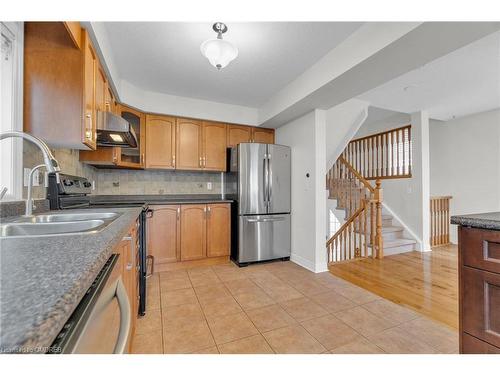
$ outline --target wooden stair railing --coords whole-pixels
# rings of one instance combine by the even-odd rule
[[[375,188],[354,169],[350,163],[341,155],[327,174],[326,182],[330,197],[337,199],[338,207],[346,211],[346,221],[326,243],[329,263],[349,260],[357,258],[370,256],[379,258],[383,258],[382,217],[382,196],[381,181],[377,179]]]
[[[367,180],[402,178],[411,178],[412,173],[411,169],[412,165],[411,157],[412,151],[411,124],[406,126],[370,135],[350,141],[342,155],[349,164],[362,176]]]
[[[436,196],[430,198],[430,243],[432,247],[446,245],[450,244],[450,204],[451,196]]]

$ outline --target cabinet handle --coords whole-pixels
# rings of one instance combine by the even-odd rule
[[[131,251],[130,257],[130,261],[127,265],[126,269],[130,271],[133,267],[135,251],[135,244],[132,236],[126,236],[122,238],[125,241],[130,241]]]
[[[199,167],[202,167],[202,157],[199,157]]]
[[[211,214],[211,208],[212,207],[208,206],[208,216],[212,215]]]
[[[144,165],[144,153],[142,153],[141,156],[140,164],[143,165]]]
[[[203,160],[203,166],[206,167],[206,157],[204,157]]]
[[[180,207],[178,207],[177,210],[177,220],[181,219],[180,218]]]
[[[172,166],[175,167],[176,163],[176,159],[174,154],[172,157]]]
[[[92,139],[92,115],[88,113],[85,115],[86,119],[86,120],[90,120],[90,127],[89,125],[90,130],[87,130],[86,129],[85,134],[86,139]]]

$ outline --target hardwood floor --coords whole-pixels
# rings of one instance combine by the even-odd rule
[[[350,262],[331,265],[329,269],[331,273],[368,290],[378,295],[401,305],[406,306],[433,319],[444,323],[456,329],[458,328],[458,249],[456,244],[433,248],[432,252],[421,253],[417,251],[389,256],[380,260],[369,258]]]

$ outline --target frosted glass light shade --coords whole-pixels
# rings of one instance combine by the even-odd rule
[[[200,50],[203,55],[208,59],[211,64],[219,70],[223,68],[229,64],[233,60],[238,56],[238,49],[234,45],[229,42],[222,39],[209,39],[201,44]]]

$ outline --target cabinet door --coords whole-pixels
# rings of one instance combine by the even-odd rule
[[[154,256],[156,264],[175,262],[180,259],[179,249],[179,232],[180,228],[179,224],[180,206],[176,205],[167,205],[163,206],[152,206],[152,212],[148,218],[146,227],[147,229],[148,253]]]
[[[96,55],[87,33],[85,31],[83,39],[84,48],[83,52],[84,56],[84,83],[83,81],[84,88],[83,93],[84,99],[83,138],[82,142],[89,147],[94,150],[96,149],[96,126],[95,103],[95,88],[96,66]]]
[[[252,136],[252,127],[233,125],[227,125],[227,147],[235,147],[240,143],[244,143],[251,142]]]
[[[176,165],[175,145],[176,143],[175,118],[167,116],[146,115],[146,168],[174,169]]]
[[[252,130],[252,141],[257,143],[261,143],[274,144],[274,131],[273,129],[261,128],[256,128],[255,126]]]
[[[180,221],[181,227],[180,239],[181,259],[182,261],[199,259],[206,257],[206,205],[181,205],[181,217]]]
[[[463,331],[496,347],[500,347],[500,274],[479,270],[466,266],[461,266],[461,292],[460,305],[462,325]]]
[[[176,126],[176,169],[191,170],[198,170],[202,169],[202,154],[201,150],[202,146],[202,121],[196,120],[178,118]]]
[[[226,169],[226,125],[222,123],[211,122],[203,121],[203,155],[202,160],[204,170],[225,171]]]
[[[230,227],[231,223],[230,216],[230,204],[209,204],[207,207],[207,257],[228,256],[230,252]]]
[[[106,111],[106,98],[105,100],[106,94],[106,76],[102,68],[99,63],[96,63],[96,70],[95,93],[95,111]]]

